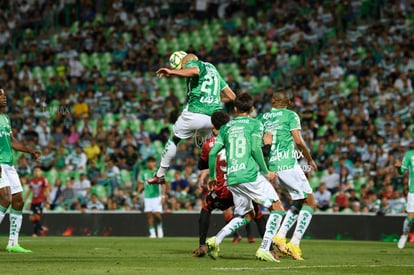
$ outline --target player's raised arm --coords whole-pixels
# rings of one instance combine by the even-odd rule
[[[156,73],[158,77],[162,77],[167,76],[165,77],[173,76],[186,77],[190,77],[194,76],[199,75],[199,71],[198,67],[192,67],[188,68],[185,68],[177,70],[175,69],[164,68],[160,68]]]
[[[228,86],[226,86],[221,92],[221,100],[224,104],[225,103],[231,102],[235,100],[236,96],[232,89]]]

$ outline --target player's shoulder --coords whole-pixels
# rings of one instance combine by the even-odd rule
[[[202,67],[203,63],[202,61],[198,60],[190,60],[192,61],[188,61],[185,65],[185,68],[196,67]]]
[[[217,137],[215,136],[213,136],[209,138],[204,142],[203,146],[203,150],[204,148],[207,149],[211,149],[213,146]]]

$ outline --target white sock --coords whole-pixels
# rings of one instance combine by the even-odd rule
[[[21,228],[22,220],[22,213],[21,211],[17,211],[11,208],[10,211],[10,227],[9,240],[8,244],[9,246],[13,246],[18,244],[19,234]]]
[[[148,228],[150,229],[149,230],[150,236],[156,236],[155,228],[152,226]]]
[[[410,232],[410,229],[413,222],[413,220],[407,217],[404,219],[403,226],[403,234],[406,235]]]
[[[166,145],[162,154],[160,165],[160,167],[157,172],[157,176],[160,177],[165,176],[167,170],[170,165],[171,160],[175,157],[177,151],[177,147],[175,143],[170,139],[169,139]]]
[[[292,213],[294,212],[289,209],[286,213],[286,214],[280,227],[277,233],[277,236],[281,238],[285,238],[287,233],[291,228],[297,220],[298,216],[298,214]]]
[[[300,242],[303,236],[311,221],[314,212],[312,208],[308,206],[303,206],[300,211],[298,217],[298,221],[292,238],[290,242],[298,246],[300,245]]]
[[[266,224],[266,230],[264,234],[260,248],[264,250],[269,251],[272,240],[276,234],[281,223],[283,219],[284,213],[284,211],[277,210],[275,211],[271,211]]]
[[[164,236],[163,228],[162,227],[162,223],[159,223],[157,226],[157,234],[158,238],[163,238]]]
[[[241,217],[234,217],[230,222],[225,225],[220,232],[217,233],[216,238],[216,244],[218,245],[222,242],[225,237],[233,233],[238,229],[243,226],[249,223],[250,222],[246,219]]]

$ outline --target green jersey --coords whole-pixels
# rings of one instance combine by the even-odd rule
[[[227,85],[215,67],[209,63],[196,60],[185,63],[185,68],[197,67],[199,70],[199,76],[187,78],[187,94],[188,98],[187,107],[189,112],[199,113],[209,115],[218,110],[222,110],[221,98],[220,93]]]
[[[414,193],[414,150],[410,150],[405,153],[402,163],[401,170],[402,174],[403,173],[408,170],[409,172],[409,193]]]
[[[220,151],[222,147],[225,147],[227,164],[226,169],[227,181],[227,185],[234,185],[242,183],[253,182],[257,179],[259,171],[258,168],[258,164],[260,166],[261,170],[267,174],[269,172],[266,166],[261,148],[263,135],[263,125],[257,120],[249,117],[241,116],[235,118],[225,125],[221,127],[217,138],[214,145],[209,154],[209,165],[210,177],[211,179],[215,178],[216,155]]]
[[[10,135],[11,135],[12,131],[10,122],[9,117],[5,114],[0,114],[0,162],[1,164],[14,165],[14,158]]]
[[[300,117],[294,112],[287,109],[280,109],[272,108],[270,111],[260,115],[258,118],[264,125],[264,132],[272,132],[272,143],[270,155],[268,161],[269,170],[276,172],[291,169],[298,163],[297,159],[302,154],[295,149],[295,143],[291,131],[294,130],[301,130]]]
[[[139,176],[140,182],[144,182],[144,194],[145,198],[155,198],[161,196],[162,190],[161,191],[162,186],[158,184],[148,184],[148,179],[151,179],[156,173],[156,168],[152,171],[146,169],[141,172],[140,177]]]

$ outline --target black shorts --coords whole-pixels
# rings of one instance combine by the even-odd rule
[[[215,209],[219,209],[223,211],[229,208],[230,207],[234,206],[234,203],[232,199],[223,198],[219,198],[214,192],[211,192],[207,195],[206,200],[206,204],[207,208],[211,211]]]
[[[43,211],[43,205],[42,203],[38,203],[36,204],[31,204],[31,208],[32,214],[36,215],[35,214],[41,215]]]

